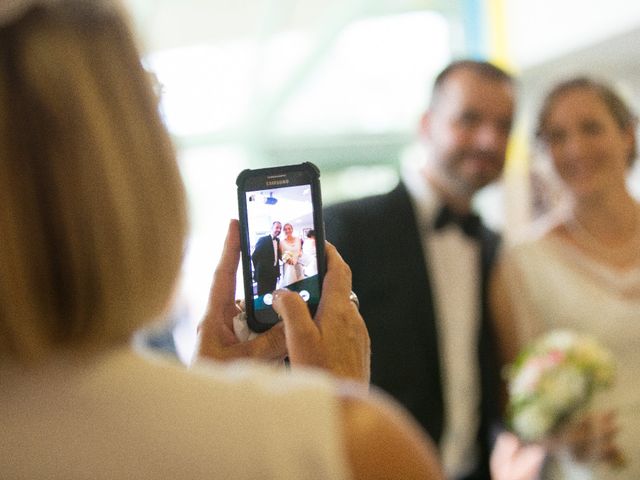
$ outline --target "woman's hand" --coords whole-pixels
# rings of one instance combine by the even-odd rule
[[[358,380],[368,384],[370,375],[370,341],[365,325],[354,304],[349,299],[351,288],[351,271],[332,245],[327,244],[327,273],[324,280],[322,297],[314,320],[311,317],[307,306],[297,293],[287,290],[279,290],[274,293],[273,309],[282,317],[283,321],[250,341],[240,343],[233,332],[233,318],[240,312],[235,301],[236,276],[240,255],[239,227],[237,220],[231,220],[221,259],[216,269],[205,316],[199,327],[195,359],[206,358],[221,360],[249,357],[270,360],[283,359],[288,354],[292,365],[305,365],[323,368],[340,377]]]
[[[277,290],[274,295],[273,308],[282,317],[285,329],[287,347],[292,365],[305,365],[323,368],[340,377],[360,381],[368,384],[370,377],[370,342],[367,330],[355,304],[349,299],[351,290],[351,271],[332,244],[326,243],[327,271],[324,279],[322,297],[314,319],[312,319],[305,303],[297,293],[287,290]]]
[[[539,478],[539,474],[542,468],[546,452],[543,446],[535,444],[525,445],[521,443],[517,436],[509,432],[505,431],[498,435],[490,460],[491,476],[493,480],[535,480]]]
[[[222,255],[215,272],[206,313],[198,329],[198,335],[194,360],[205,358],[220,360],[227,360],[246,357],[268,360],[284,359],[286,355],[286,343],[284,337],[284,329],[282,324],[278,324],[266,332],[253,339],[246,342],[241,342],[237,339],[233,329],[233,319],[240,311],[235,302],[236,278],[240,255],[240,244],[239,225],[237,220],[232,220],[229,225]]]

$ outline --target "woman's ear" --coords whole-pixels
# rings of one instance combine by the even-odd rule
[[[627,143],[627,163],[628,169],[632,167],[635,161],[638,154],[637,147],[636,131],[637,123],[633,122],[635,123],[631,126],[627,127],[623,132],[623,135]]]

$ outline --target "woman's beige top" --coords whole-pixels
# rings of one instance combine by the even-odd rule
[[[339,407],[332,381],[322,374],[311,371],[287,373],[248,363],[199,365],[190,370],[164,360],[144,358],[125,348],[98,357],[86,358],[56,358],[38,370],[28,371],[18,366],[0,366],[0,477],[15,479],[233,479],[349,479],[339,422]]]

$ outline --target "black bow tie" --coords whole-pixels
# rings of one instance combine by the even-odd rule
[[[463,214],[458,214],[450,209],[447,205],[443,205],[435,218],[434,225],[434,230],[439,230],[450,224],[456,225],[462,230],[465,235],[476,239],[480,237],[481,227],[481,221],[479,216],[473,213]]]

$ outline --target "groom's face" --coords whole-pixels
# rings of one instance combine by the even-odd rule
[[[472,70],[462,68],[450,74],[440,88],[437,99],[430,108],[423,121],[423,135],[433,153],[436,166],[449,187],[464,196],[469,196],[499,177],[504,165],[514,109],[514,94],[513,87],[507,80],[497,80],[480,74]]]
[[[281,224],[278,222],[274,222],[272,225],[272,237],[274,238],[278,236],[281,232],[282,228]]]

